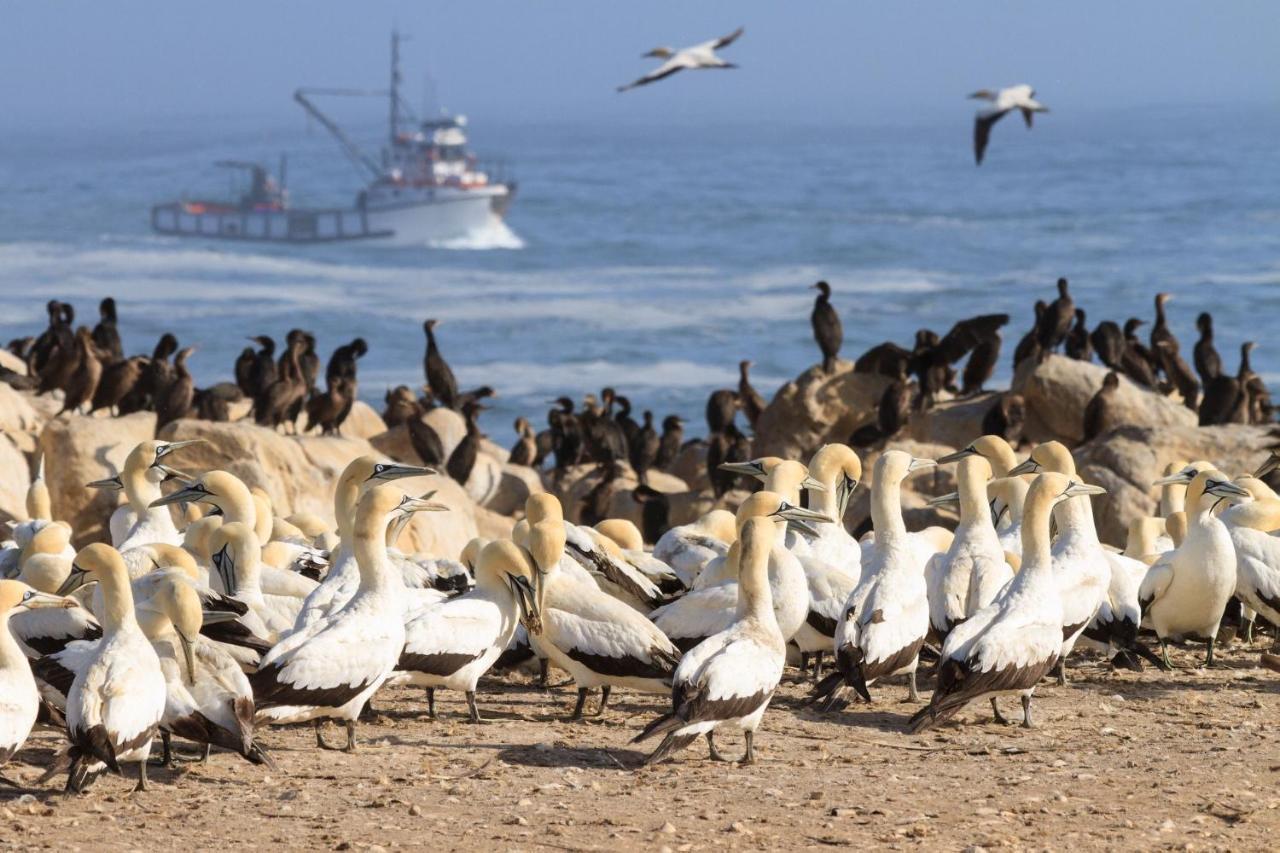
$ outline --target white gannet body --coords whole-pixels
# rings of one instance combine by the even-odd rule
[[[913,543],[905,527],[901,511],[901,483],[911,472],[935,466],[934,460],[913,458],[909,453],[889,449],[875,463],[871,497],[872,520],[877,534],[875,548],[864,556],[862,579],[844,605],[836,630],[834,645],[837,669],[815,687],[815,698],[827,708],[842,706],[846,688],[852,688],[867,701],[871,701],[868,686],[881,678],[903,673],[909,674],[910,700],[917,699],[915,676],[919,651],[929,630],[929,602],[924,572],[927,561]]]
[[[353,549],[360,575],[359,590],[342,608],[281,639],[262,659],[258,669],[250,679],[258,706],[258,720],[293,722],[334,718],[345,722],[347,731],[346,751],[354,751],[356,720],[361,708],[393,672],[404,645],[404,627],[400,577],[386,559],[385,529],[393,513],[445,509],[440,505],[405,496],[391,485],[380,485],[366,492],[357,505]],[[317,745],[323,745],[317,724]]]
[[[943,646],[938,669],[938,682],[929,704],[910,718],[909,729],[918,733],[952,717],[972,701],[989,698],[998,721],[1003,721],[995,702],[999,696],[1016,694],[1021,697],[1025,726],[1031,727],[1031,697],[1039,681],[1056,664],[1062,643],[1063,616],[1051,551],[1049,524],[1053,506],[1060,501],[1103,492],[1099,487],[1082,485],[1061,474],[1046,471],[1034,480],[1027,496],[1023,524],[1023,553],[1021,569],[995,601],[952,629]]]
[[[28,659],[8,629],[13,615],[45,609],[63,609],[74,605],[72,601],[41,592],[21,582],[12,580],[0,580],[0,770],[24,744],[37,718],[39,696]]]
[[[704,568],[714,559],[723,557],[736,535],[734,515],[726,510],[714,510],[692,523],[671,528],[660,537],[653,548],[652,556],[670,566],[686,588],[693,589]]]
[[[713,758],[720,758],[712,738],[717,729],[743,730],[747,747],[742,762],[749,764],[753,759],[753,737],[781,677],[785,661],[785,642],[776,623],[767,574],[770,556],[777,533],[774,525],[768,518],[754,517],[745,523],[741,531],[737,618],[732,625],[686,653],[675,673],[672,686],[673,712],[658,718],[634,739],[638,742],[661,733],[664,739],[644,763],[655,764],[705,734]]]

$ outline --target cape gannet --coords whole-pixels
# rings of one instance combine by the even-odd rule
[[[0,579],[0,770],[24,744],[36,720],[39,706],[39,697],[28,659],[10,632],[10,620],[14,615],[46,609],[65,609],[77,606],[73,600],[54,596],[37,590],[19,581]]]
[[[1030,85],[1022,84],[994,91],[986,89],[980,90],[968,96],[971,99],[980,99],[988,101],[991,105],[979,109],[975,117],[974,132],[974,148],[975,160],[978,165],[982,163],[992,127],[1005,115],[1016,108],[1022,113],[1027,128],[1031,129],[1034,112],[1048,112],[1048,108],[1034,99],[1035,91]]]
[[[715,69],[737,68],[737,66],[723,60],[715,54],[716,50],[728,46],[743,34],[744,28],[740,27],[728,35],[679,50],[674,50],[668,47],[658,47],[644,54],[643,58],[661,58],[665,60],[662,65],[632,82],[618,87],[617,91],[622,92],[658,81],[682,70]]]

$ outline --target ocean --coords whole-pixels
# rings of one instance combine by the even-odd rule
[[[379,409],[387,387],[422,384],[423,318],[440,317],[439,338],[462,386],[494,385],[499,394],[481,423],[497,442],[510,443],[512,418],[521,413],[543,424],[549,399],[615,387],[640,410],[683,414],[700,432],[707,393],[735,385],[738,360],[753,359],[755,384],[765,395],[818,360],[808,321],[815,280],[829,280],[844,322],[846,358],[886,339],[907,345],[921,326],[943,333],[959,318],[998,310],[1012,314],[995,386],[1008,382],[1013,345],[1031,323],[1033,301],[1053,298],[1056,277],[1067,276],[1090,321],[1151,316],[1154,293],[1171,291],[1171,324],[1189,351],[1197,312],[1212,310],[1225,363],[1234,370],[1241,340],[1259,339],[1254,368],[1271,380],[1280,374],[1280,349],[1269,332],[1280,310],[1280,115],[1223,108],[1155,107],[1139,111],[1041,115],[1030,133],[1013,117],[996,126],[984,166],[974,167],[966,112],[924,126],[836,127],[743,123],[710,127],[470,124],[471,144],[482,156],[498,151],[520,183],[507,223],[448,246],[383,249],[364,244],[284,247],[161,238],[149,233],[149,205],[181,195],[227,195],[228,177],[211,163],[222,158],[259,159],[273,166],[286,150],[294,204],[348,204],[362,183],[326,134],[299,118],[265,126],[242,119],[162,120],[127,127],[7,130],[0,148],[0,340],[39,332],[47,299],[71,300],[83,322],[95,322],[98,298],[115,296],[127,351],[148,351],[163,330],[198,348],[190,363],[200,385],[229,378],[246,336],[303,327],[316,333],[322,358],[357,334],[371,343],[360,369],[361,396]]]

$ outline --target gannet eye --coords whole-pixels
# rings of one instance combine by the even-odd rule
[[[24,593],[22,597],[22,601],[24,602],[28,601],[32,599],[34,595],[34,591],[30,590]]]

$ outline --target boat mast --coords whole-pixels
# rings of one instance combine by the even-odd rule
[[[390,143],[394,147],[398,135],[399,113],[399,97],[398,90],[401,79],[399,67],[399,35],[398,30],[393,28],[391,39],[391,67],[390,90]]]

